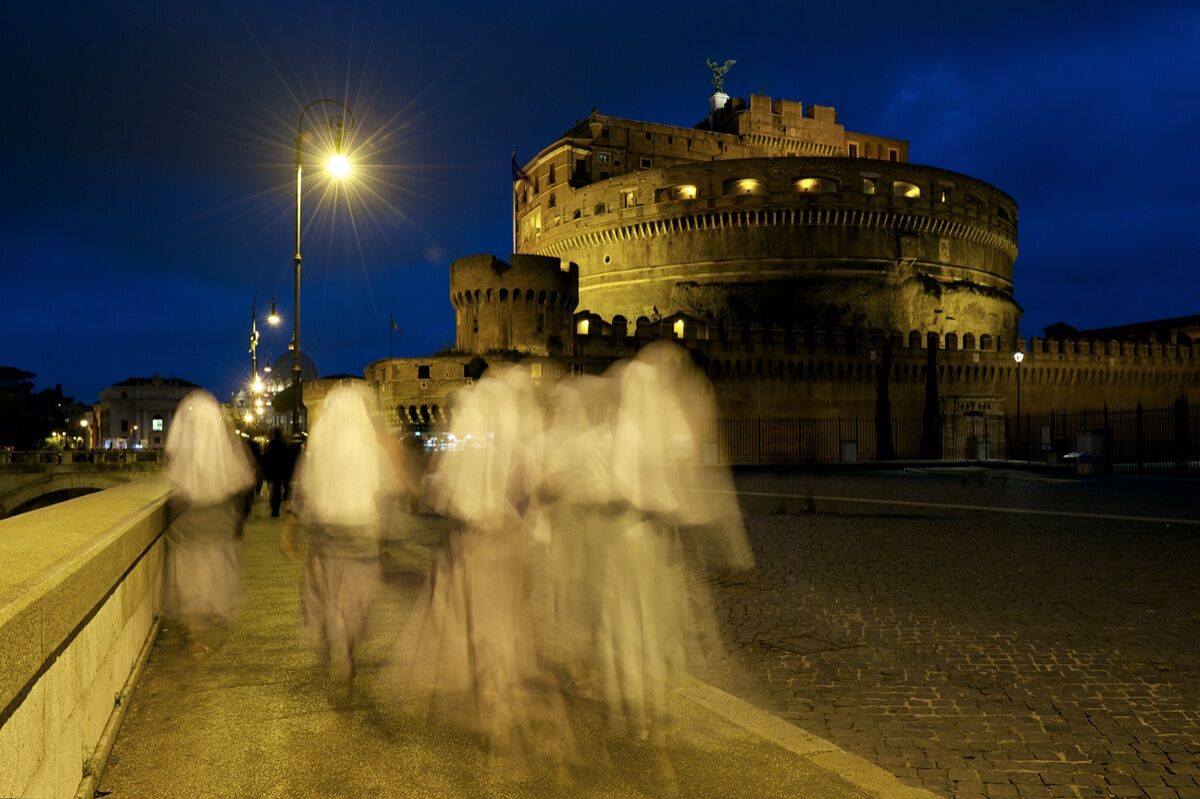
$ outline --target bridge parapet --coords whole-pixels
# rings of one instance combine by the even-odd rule
[[[8,470],[12,467],[42,469],[53,466],[72,466],[78,468],[91,466],[105,468],[138,468],[153,469],[162,467],[165,462],[162,451],[152,450],[63,450],[61,451],[0,451],[0,469]]]
[[[122,691],[159,612],[168,483],[163,476],[152,477],[0,521],[0,796],[72,797],[85,776],[111,717],[124,699]]]

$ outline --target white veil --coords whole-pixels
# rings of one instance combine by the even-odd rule
[[[214,397],[205,390],[189,392],[180,403],[170,424],[166,441],[167,475],[177,492],[195,504],[204,505],[216,503],[253,484],[255,477],[242,445],[232,434]]]
[[[378,501],[386,494],[396,490],[398,482],[387,452],[379,442],[368,409],[368,396],[363,388],[356,386],[337,386],[327,395],[321,414],[311,429],[304,453],[298,466],[296,482],[301,514],[311,520],[324,523],[350,525],[369,525],[379,521]]]

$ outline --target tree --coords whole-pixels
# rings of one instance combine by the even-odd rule
[[[0,366],[0,447],[21,450],[41,449],[53,431],[65,429],[64,399],[60,386],[34,393],[36,374],[9,366]]]

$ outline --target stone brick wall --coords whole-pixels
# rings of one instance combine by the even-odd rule
[[[164,477],[155,477],[0,521],[0,796],[73,797],[116,704],[125,701],[122,691],[159,611],[167,485]]]
[[[456,313],[456,349],[473,353],[482,353],[494,350],[520,349],[537,354],[569,354],[574,310],[578,303],[579,272],[577,266],[555,258],[515,254],[507,262],[490,255],[469,256],[452,262],[450,270],[450,298]]]

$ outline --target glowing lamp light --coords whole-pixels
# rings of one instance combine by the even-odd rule
[[[340,180],[349,176],[352,170],[352,166],[350,161],[346,155],[339,153],[329,157],[326,165],[327,169],[332,176]]]
[[[80,422],[80,426],[83,428],[87,428],[89,425],[89,423],[87,419],[82,419]]]
[[[246,423],[252,423],[256,417],[253,412],[248,411],[243,418]]]
[[[1025,356],[1023,352],[1019,351],[1013,352],[1013,358],[1016,363],[1019,364],[1023,361]]]
[[[270,313],[268,314],[267,319],[268,323],[273,326],[276,326],[280,324],[282,320],[280,314],[278,313],[274,302],[272,302]]]
[[[262,393],[264,386],[263,382],[260,378],[256,376],[251,386],[253,393]]]

